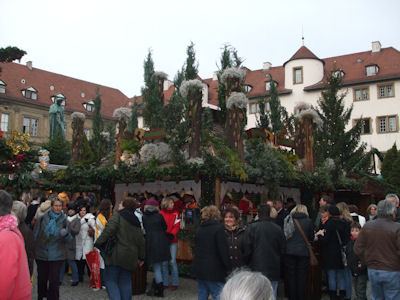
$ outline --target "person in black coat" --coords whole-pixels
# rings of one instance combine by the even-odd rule
[[[146,264],[150,264],[153,266],[154,274],[154,279],[151,287],[147,293],[148,296],[156,296],[163,297],[163,291],[164,287],[162,275],[162,263],[170,261],[170,249],[166,231],[167,229],[167,225],[163,217],[159,212],[158,203],[154,198],[151,198],[144,203],[143,225],[145,232],[145,252],[146,250],[145,260]],[[166,286],[169,283],[165,283]]]
[[[301,204],[297,204],[290,212],[294,223],[285,223],[285,226],[291,226],[288,224],[291,224],[294,228],[291,236],[286,236],[286,248],[285,263],[288,286],[289,300],[301,300],[306,299],[306,294],[307,272],[309,266],[310,256],[308,245],[304,239],[295,221],[297,221],[301,227],[308,241],[312,241],[314,237],[313,224],[308,214],[307,207]]]
[[[345,290],[345,279],[344,266],[342,260],[340,245],[338,235],[339,235],[343,245],[347,244],[349,240],[349,225],[345,220],[340,218],[340,214],[339,209],[335,206],[331,205],[328,209],[329,217],[325,224],[325,229],[317,232],[316,235],[321,242],[321,246],[322,266],[327,273],[328,281],[328,288],[331,299],[336,299],[336,292],[338,288],[340,295],[344,300]]]
[[[276,298],[277,288],[280,277],[280,273],[281,259],[285,252],[285,237],[281,228],[269,217],[271,208],[268,204],[262,204],[259,208],[259,219],[247,226],[243,238],[243,259],[252,271],[260,272],[270,280],[274,290],[275,299]]]
[[[277,215],[277,216],[275,219],[275,223],[279,225],[282,230],[283,228],[284,220],[285,218],[288,214],[287,210],[283,207],[283,203],[281,199],[277,199],[279,200],[274,200],[273,204],[275,209],[276,209]]]
[[[230,270],[230,262],[228,254],[229,252],[228,243],[225,235],[224,226],[221,222],[221,214],[217,207],[212,205],[205,207],[201,210],[201,217],[202,221],[195,235],[195,246],[194,250],[195,254],[192,266],[192,272],[194,276],[198,281],[198,300],[207,300],[210,293],[214,300],[219,299],[219,295],[224,285],[225,279]]]
[[[231,262],[231,267],[232,271],[243,266],[244,264],[242,257],[242,239],[245,229],[241,224],[240,212],[237,207],[233,206],[227,206],[222,213],[222,216],[225,228],[225,232],[227,239],[229,247],[229,258]]]

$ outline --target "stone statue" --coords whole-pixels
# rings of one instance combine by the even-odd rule
[[[55,98],[55,103],[50,106],[49,115],[50,113],[50,139],[56,137],[54,136],[60,135],[64,137],[65,139],[66,131],[66,126],[64,114],[64,108],[61,104],[64,99],[62,98]]]

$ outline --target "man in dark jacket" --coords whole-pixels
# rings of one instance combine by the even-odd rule
[[[259,206],[259,220],[251,224],[247,227],[243,237],[243,257],[246,264],[254,271],[260,272],[270,280],[274,290],[275,298],[276,298],[278,283],[280,276],[281,258],[285,252],[285,237],[281,228],[273,222],[273,220],[269,217],[271,208],[266,203]]]
[[[275,219],[276,224],[278,224],[283,230],[284,221],[285,217],[289,214],[283,206],[283,203],[281,199],[277,199],[279,200],[274,200],[274,208],[275,208],[277,212],[277,216]]]
[[[207,300],[210,293],[214,300],[219,300],[219,295],[224,285],[225,278],[230,270],[230,262],[228,254],[229,252],[228,243],[225,234],[224,227],[220,221],[221,217],[220,213],[217,207],[212,205],[205,207],[201,210],[201,217],[202,221],[195,235],[195,254],[192,267],[193,275],[198,279],[198,300]]]
[[[400,299],[400,224],[392,220],[395,218],[395,205],[393,201],[389,200],[383,200],[378,203],[377,212],[378,219],[367,222],[360,232],[359,236],[354,245],[354,251],[366,264],[368,268],[368,275],[371,286],[371,295],[373,299]]]

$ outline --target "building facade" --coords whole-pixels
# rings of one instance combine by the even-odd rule
[[[94,100],[98,92],[102,100],[101,112],[105,125],[110,122],[115,123],[112,115],[114,110],[119,107],[127,106],[129,99],[123,93],[116,89],[88,82],[35,68],[32,65],[30,61],[25,65],[14,63],[1,63],[0,82],[0,129],[5,133],[5,137],[9,137],[13,129],[23,133],[29,133],[31,137],[30,141],[37,143],[41,143],[46,142],[49,138],[50,133],[49,122],[49,109],[58,96],[64,99],[63,103],[65,111],[66,129],[66,136],[67,140],[72,140],[71,115],[74,112],[81,112],[86,115],[85,126],[85,132],[89,138],[92,133],[92,114],[94,110]]]

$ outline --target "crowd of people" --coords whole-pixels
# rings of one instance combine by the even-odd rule
[[[318,216],[313,224],[306,206],[297,203],[292,199],[269,201],[256,207],[249,193],[245,194],[236,207],[230,194],[226,195],[220,209],[213,205],[199,209],[192,191],[159,196],[149,194],[141,195],[125,195],[114,209],[110,199],[97,200],[82,193],[72,195],[52,193],[46,197],[35,193],[29,205],[19,201],[13,201],[9,194],[0,189],[0,240],[1,264],[5,271],[0,273],[0,295],[6,295],[4,299],[30,299],[34,260],[37,268],[38,299],[59,299],[59,288],[67,271],[71,271],[71,286],[86,284],[95,291],[104,287],[111,299],[132,299],[132,273],[145,264],[152,266],[154,277],[147,291],[148,296],[164,297],[164,289],[178,290],[179,284],[179,274],[176,259],[178,247],[178,233],[185,223],[198,224],[194,240],[194,257],[191,274],[198,280],[198,300],[207,300],[211,294],[213,299],[277,299],[278,282],[285,278],[285,287],[289,300],[307,299],[307,273],[314,254],[310,243],[315,241],[320,244],[321,266],[326,278],[326,284],[330,299],[366,299],[367,280],[371,282],[371,295],[373,299],[400,299],[400,211],[398,195],[390,194],[376,205],[369,205],[366,217],[360,215],[357,207],[343,202],[335,203],[326,194],[320,198]],[[100,270],[92,269],[87,257],[98,257]],[[98,277],[98,284],[91,280]]]

